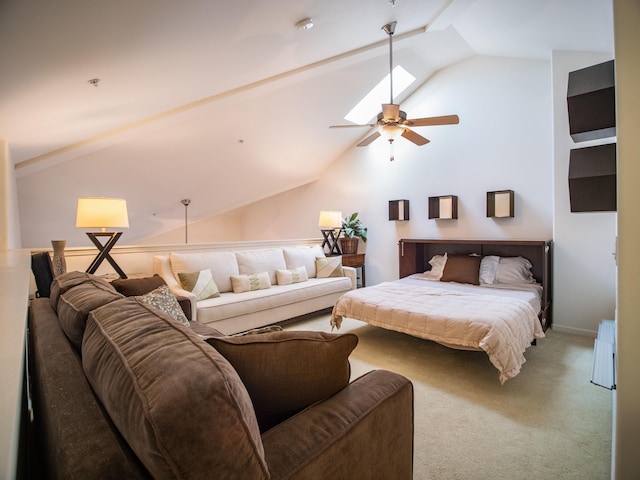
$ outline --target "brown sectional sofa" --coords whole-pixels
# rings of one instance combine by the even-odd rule
[[[34,410],[34,447],[30,452],[29,464],[38,466],[32,478],[101,479],[161,478],[334,479],[411,478],[413,450],[413,388],[410,380],[389,371],[372,371],[350,383],[349,355],[357,343],[357,336],[312,332],[277,332],[226,337],[193,321],[189,327],[151,305],[141,296],[125,297],[106,282],[86,273],[72,272],[58,277],[52,285],[51,298],[39,298],[32,301],[29,317],[29,370]]]

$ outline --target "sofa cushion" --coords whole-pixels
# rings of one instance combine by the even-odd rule
[[[315,245],[310,247],[303,246],[299,247],[284,247],[283,252],[287,269],[289,269],[304,265],[306,269],[309,278],[316,278],[316,258],[325,256],[323,249],[320,245]]]
[[[272,248],[268,249],[264,249],[245,251],[240,251],[235,253],[240,274],[247,275],[267,271],[269,276],[269,280],[272,285],[276,284],[276,269],[286,269],[286,264],[284,258],[283,252],[281,248]]]
[[[61,326],[67,336],[73,345],[80,351],[83,337],[85,330],[86,322],[89,312],[96,308],[124,297],[106,282],[96,282],[90,281],[86,283],[82,283],[71,288],[61,295],[58,302],[58,318]]]
[[[243,275],[235,275],[231,276],[232,285],[234,293],[242,293],[244,292],[262,290],[271,288],[272,284],[270,280],[269,273],[265,271],[265,272]]]
[[[234,337],[211,338],[206,340],[231,363],[241,378],[253,402],[260,429],[263,432],[316,402],[326,399],[341,390],[349,383],[350,373],[349,355],[357,345],[358,337],[353,334],[335,334],[320,332],[298,331],[285,331]]]
[[[210,269],[206,269],[198,272],[178,272],[178,278],[183,289],[196,295],[196,301],[202,300],[207,298],[218,297],[220,293],[217,286],[214,281],[212,273]]]
[[[90,314],[83,343],[83,369],[94,390],[119,431],[154,478],[209,478],[213,475],[219,478],[269,478],[258,426],[249,396],[237,373],[224,358],[189,329],[179,325],[167,316],[141,304],[134,296],[98,308]]]
[[[50,302],[54,310],[57,311],[60,296],[71,288],[84,283],[100,284],[107,287],[111,284],[105,280],[90,273],[75,271],[70,271],[56,277],[52,283],[50,291]]]
[[[333,256],[331,257],[320,257],[316,259],[317,278],[341,277],[344,276],[342,265],[342,256]]]
[[[139,296],[150,292],[161,286],[166,285],[166,283],[163,278],[156,274],[152,276],[139,278],[116,279],[111,281],[111,285],[120,293],[125,296]]]
[[[276,272],[277,281],[278,285],[288,285],[296,283],[304,282],[308,280],[308,276],[307,271],[305,265],[296,268],[292,268],[285,270],[278,269]]]
[[[190,323],[185,315],[176,298],[166,285],[162,285],[156,289],[143,295],[137,297],[141,303],[154,308],[168,315],[182,325],[189,327]]]
[[[171,253],[170,258],[171,268],[177,281],[179,272],[194,272],[203,270],[207,268],[211,270],[214,281],[220,292],[231,292],[232,288],[230,276],[239,274],[238,266],[235,254],[229,251],[221,252],[204,252],[182,253]]]

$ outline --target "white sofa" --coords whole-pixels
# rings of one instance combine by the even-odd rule
[[[192,319],[210,326],[227,335],[265,326],[306,314],[332,307],[342,294],[357,287],[356,270],[350,267],[342,267],[345,276],[339,277],[317,278],[316,259],[325,256],[321,246],[297,246],[231,251],[214,251],[181,253],[173,252],[167,255],[157,255],[153,257],[153,272],[161,276],[174,294],[187,297],[191,300]],[[210,269],[221,296],[196,301],[196,295],[183,289],[178,278],[178,273],[200,272]],[[255,274],[268,272],[271,288],[233,293],[231,276]],[[277,284],[277,271],[297,268],[305,266],[308,280],[285,285]]]

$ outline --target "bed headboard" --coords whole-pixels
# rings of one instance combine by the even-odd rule
[[[527,258],[532,264],[532,272],[537,281],[543,286],[543,294],[542,299],[543,311],[541,320],[545,329],[551,324],[551,312],[552,290],[551,286],[552,250],[552,240],[546,240],[441,240],[419,239],[401,239],[399,243],[399,274],[400,278],[416,273],[422,273],[430,268],[428,263],[432,256],[445,253],[452,254],[476,254],[482,256],[490,255],[507,256],[521,256]]]

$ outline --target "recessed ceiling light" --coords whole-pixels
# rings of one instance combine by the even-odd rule
[[[314,24],[312,19],[307,17],[301,20],[294,25],[300,30],[308,30],[312,28]]]
[[[94,78],[89,80],[86,82],[95,87],[98,87],[100,82],[100,79],[98,78]]]

